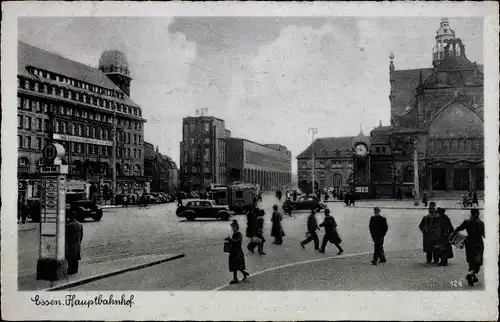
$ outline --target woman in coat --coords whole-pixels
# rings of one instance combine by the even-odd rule
[[[450,219],[445,213],[445,209],[437,207],[438,220],[435,226],[436,241],[435,248],[439,258],[440,259],[439,266],[447,266],[448,262],[448,259],[453,258],[453,253],[452,246],[449,241],[450,236],[453,232],[454,229]]]
[[[466,277],[469,285],[472,286],[478,281],[476,274],[478,274],[483,262],[484,244],[483,239],[485,236],[485,231],[484,222],[479,217],[479,209],[471,209],[471,217],[467,219],[453,231],[450,237],[451,239],[458,231],[467,230],[467,235],[465,242],[466,259],[469,265],[469,271]]]
[[[273,212],[271,220],[272,224],[271,233],[271,237],[274,237],[275,239],[273,243],[279,245],[283,244],[283,239],[284,233],[281,222],[282,222],[283,217],[279,211],[277,205],[273,205]]]
[[[233,220],[231,227],[233,231],[232,237],[228,237],[224,239],[230,243],[229,260],[229,271],[233,273],[233,279],[229,284],[237,284],[239,281],[237,277],[237,272],[240,271],[243,275],[242,281],[246,280],[249,275],[246,271],[244,254],[242,248],[242,235],[239,229],[239,225],[237,221]]]

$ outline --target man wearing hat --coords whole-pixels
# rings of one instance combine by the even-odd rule
[[[449,238],[452,233],[454,229],[450,219],[445,213],[447,211],[443,208],[438,207],[436,211],[438,215],[438,220],[435,226],[436,241],[435,246],[435,252],[437,253],[440,260],[439,265],[442,266],[447,266],[448,262],[448,259],[453,258],[453,252],[452,247],[449,241]]]
[[[67,220],[65,230],[65,257],[68,262],[68,275],[72,275],[77,273],[79,268],[79,260],[81,260],[81,244],[83,237],[83,227],[76,219],[76,205],[72,204],[71,206],[67,205],[68,210],[66,212]]]
[[[466,277],[469,285],[472,286],[478,281],[476,274],[478,274],[483,263],[484,244],[483,239],[485,236],[485,231],[484,222],[479,217],[480,214],[478,209],[471,209],[471,214],[470,218],[466,220],[454,230],[450,237],[451,239],[458,231],[467,230],[467,236],[465,243],[466,259],[469,265],[469,271]]]
[[[435,202],[430,202],[428,211],[429,213],[422,218],[419,228],[423,234],[423,250],[426,254],[426,260],[429,265],[433,260],[436,265],[439,261],[439,257],[438,253],[434,250],[435,240],[434,236],[436,223],[438,220],[438,216],[435,210],[436,206]]]
[[[335,245],[339,249],[338,255],[342,254],[343,250],[340,245],[341,239],[337,231],[337,225],[334,218],[330,215],[330,211],[327,207],[325,210],[323,223],[320,224],[319,227],[324,227],[325,231],[325,235],[324,235],[320,251],[320,253],[325,253],[325,249],[328,242],[329,241]]]
[[[374,211],[374,215],[370,218],[369,227],[370,232],[372,239],[374,243],[374,253],[372,263],[375,266],[380,259],[381,264],[386,262],[383,246],[385,236],[388,230],[388,226],[386,218],[380,215],[380,208],[375,206]]]

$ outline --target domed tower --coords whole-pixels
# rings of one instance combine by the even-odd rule
[[[107,75],[126,95],[130,97],[130,83],[132,78],[130,77],[128,63],[125,56],[122,52],[116,50],[104,51],[99,60],[99,69]]]
[[[433,65],[438,66],[445,56],[445,52],[446,42],[450,40],[455,40],[455,31],[451,29],[449,23],[448,18],[442,18],[441,20],[439,29],[436,31],[436,35],[435,39],[437,44],[433,48]]]

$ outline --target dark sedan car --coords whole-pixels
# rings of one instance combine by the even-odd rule
[[[228,207],[223,205],[216,205],[213,200],[201,200],[197,199],[189,201],[185,206],[179,206],[176,211],[176,215],[179,217],[183,217],[190,221],[194,220],[197,218],[216,218],[224,220],[228,220],[235,213],[232,211],[230,211]]]
[[[318,212],[326,208],[325,204],[320,202],[320,200],[315,196],[301,196],[303,197],[299,197],[297,201],[293,201],[289,200],[284,203],[283,207],[285,208],[285,205],[290,206],[294,210],[314,210]]]

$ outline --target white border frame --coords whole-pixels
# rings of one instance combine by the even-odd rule
[[[2,262],[2,312],[5,319],[28,320],[104,319],[113,320],[344,320],[352,319],[363,320],[496,320],[498,316],[498,265],[498,179],[499,175],[498,134],[498,2],[443,2],[435,3],[413,2],[409,3],[395,2],[288,3],[281,2],[211,3],[179,2],[175,3],[113,2],[4,2],[2,28],[2,169],[2,214],[1,220]],[[17,188],[13,189],[17,172],[16,134],[16,107],[17,44],[17,17],[24,16],[183,16],[310,16],[427,16],[431,17],[484,16],[484,49],[485,103],[484,114],[493,117],[485,117],[485,210],[483,214],[487,219],[485,261],[485,291],[427,292],[259,292],[258,296],[250,292],[203,292],[112,292],[116,296],[122,293],[135,295],[135,304],[132,308],[118,307],[67,308],[63,307],[35,307],[30,299],[37,293],[45,298],[62,298],[66,293],[17,292],[17,233],[15,216]],[[98,292],[73,292],[87,299]]]

